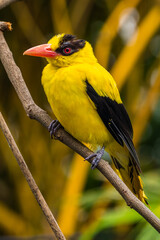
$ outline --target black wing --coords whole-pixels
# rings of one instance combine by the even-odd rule
[[[138,171],[141,171],[140,166],[139,160],[132,140],[133,136],[133,131],[131,123],[129,117],[125,108],[123,104],[121,102],[119,105],[116,101],[112,100],[108,97],[99,96],[97,92],[94,89],[86,79],[86,91],[90,99],[92,100],[96,107],[98,113],[106,127],[111,134],[114,138],[121,146],[126,145],[130,153],[133,158]]]

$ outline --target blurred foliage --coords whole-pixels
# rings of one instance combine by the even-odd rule
[[[160,217],[160,192],[159,188],[160,176],[160,102],[159,98],[160,86],[160,5],[158,0],[149,1],[135,0],[126,1],[108,0],[47,0],[28,0],[15,2],[0,11],[1,20],[13,22],[13,31],[4,34],[16,62],[21,70],[27,85],[36,103],[54,117],[48,104],[42,88],[40,80],[42,70],[46,63],[44,59],[27,57],[23,57],[23,52],[32,46],[47,42],[53,35],[61,32],[72,33],[91,42],[95,50],[96,55],[100,63],[110,71],[114,77],[120,90],[123,101],[130,115],[134,128],[134,137],[140,159],[143,172],[142,176],[146,193],[153,212]],[[28,119],[18,98],[6,75],[2,65],[0,65],[0,79],[1,83],[0,94],[0,108],[27,163],[38,185],[50,207],[57,219],[63,232],[68,238],[84,240],[91,240],[110,239],[119,240],[123,239],[130,240],[156,240],[160,239],[159,234],[133,210],[129,209],[122,198],[97,170],[91,171],[89,164],[80,157],[58,141],[51,141],[48,132],[39,124],[35,121]],[[28,236],[52,233],[25,180],[0,130],[0,235]],[[105,158],[109,160],[106,153]]]

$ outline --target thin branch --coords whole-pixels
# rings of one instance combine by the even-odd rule
[[[0,127],[11,149],[23,174],[26,179],[31,190],[35,197],[45,216],[50,226],[58,240],[65,240],[65,238],[58,225],[51,211],[46,202],[37,185],[30,171],[27,166],[23,157],[19,150],[17,145],[1,113],[0,111]]]
[[[19,0],[0,0],[0,10],[12,3],[16,1],[21,1]]]
[[[13,85],[23,105],[26,112],[29,117],[35,119],[47,128],[52,119],[47,115],[47,113],[36,105],[35,104],[25,84],[20,71],[16,65],[13,58],[11,53],[5,40],[2,32],[0,32],[0,57],[3,64],[9,77],[9,78]],[[125,184],[118,176],[111,167],[107,161],[101,160],[98,165],[97,168],[110,182],[121,195],[125,200],[128,206],[129,206],[135,210],[140,214],[160,233],[160,222],[159,218],[152,213],[128,188]],[[62,142],[79,154],[85,158],[91,154],[92,152],[85,146],[66,132],[62,129],[57,130],[55,138]]]
[[[0,31],[4,32],[5,31],[12,31],[12,24],[9,22],[0,21]]]

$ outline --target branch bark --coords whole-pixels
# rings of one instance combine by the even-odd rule
[[[58,225],[51,211],[46,202],[37,185],[30,171],[27,166],[23,157],[19,150],[13,137],[2,115],[0,111],[0,128],[1,128],[4,135],[15,157],[22,172],[26,179],[31,190],[35,197],[45,216],[51,228],[55,234],[56,238],[59,240],[65,240],[65,238]]]
[[[19,97],[28,116],[40,122],[44,126],[48,129],[51,119],[46,112],[37,106],[34,102],[24,82],[23,78],[19,69],[15,63],[11,53],[5,40],[2,32],[0,32],[0,57],[8,76],[14,87]],[[97,168],[110,182],[125,200],[128,206],[129,206],[139,213],[142,216],[160,233],[160,219],[143,204],[128,188],[125,184],[118,176],[107,162],[103,160],[101,160],[98,165]],[[85,158],[92,153],[89,149],[77,140],[75,139],[63,129],[59,129],[56,133],[55,137],[62,142],[79,154]]]
[[[21,1],[19,0],[0,0],[0,10],[7,6],[13,2],[17,1]]]

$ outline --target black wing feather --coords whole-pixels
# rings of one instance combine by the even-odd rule
[[[108,130],[117,142],[122,146],[125,144],[130,152],[130,153],[133,158],[138,171],[139,172],[141,171],[140,166],[139,160],[132,140],[133,136],[133,131],[131,123],[129,117],[125,108],[123,104],[122,103],[118,104],[117,102],[113,100],[108,97],[99,96],[98,94],[86,79],[86,90],[89,97],[93,102],[95,105],[98,113]]]

